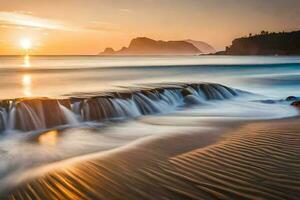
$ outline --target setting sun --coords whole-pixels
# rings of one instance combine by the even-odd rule
[[[32,46],[32,43],[30,39],[26,38],[25,39],[21,39],[20,42],[21,47],[25,50],[29,50]]]

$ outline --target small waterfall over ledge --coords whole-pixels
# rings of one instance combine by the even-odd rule
[[[112,92],[95,96],[83,97],[73,97],[65,99],[33,98],[35,99],[22,99],[4,100],[0,101],[0,131],[4,131],[10,129],[15,129],[25,131],[40,130],[66,124],[73,125],[86,121],[103,121],[113,119],[119,119],[136,118],[143,115],[147,115],[171,112],[180,106],[200,104],[210,100],[218,100],[229,99],[239,95],[239,91],[219,84],[209,83],[199,83],[195,84],[175,84],[167,86],[149,88],[147,89],[136,89],[132,91]]]

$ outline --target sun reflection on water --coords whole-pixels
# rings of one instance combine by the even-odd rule
[[[24,96],[28,97],[32,96],[31,87],[32,82],[31,75],[27,74],[25,74],[22,76],[22,80],[23,92]]]
[[[22,86],[23,94],[25,97],[29,97],[32,96],[32,92],[31,87],[32,83],[32,79],[31,75],[26,73],[22,75]],[[30,56],[29,55],[25,55],[23,59],[23,63],[22,67],[27,68],[31,67],[30,58]]]
[[[23,78],[22,81],[24,86],[28,86],[31,85],[31,76],[29,74],[25,74],[24,76],[23,74]]]
[[[38,140],[39,144],[49,146],[55,146],[57,142],[57,138],[58,132],[56,130],[53,130],[49,131],[45,133],[38,137]]]
[[[29,68],[31,65],[30,61],[30,57],[31,56],[28,55],[24,56],[23,64],[22,67],[27,68]]]

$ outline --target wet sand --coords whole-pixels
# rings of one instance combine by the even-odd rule
[[[189,199],[248,199],[295,200],[300,199],[300,129],[299,118],[256,122],[232,126],[237,128],[231,129],[225,128],[222,133],[190,134],[181,134],[167,138],[155,139],[137,143],[128,147],[101,154],[96,154],[59,163],[33,170],[27,174],[31,178],[11,188],[9,187],[1,194],[0,199],[61,199],[79,200],[92,199],[116,199],[121,200],[172,199],[176,200]]]

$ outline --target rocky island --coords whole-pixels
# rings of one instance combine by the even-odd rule
[[[208,44],[204,42],[191,40],[173,41],[169,41],[155,40],[149,38],[143,37],[139,37],[132,39],[128,47],[124,47],[117,51],[111,48],[107,48],[99,55],[195,55],[211,53],[215,52],[214,48]]]

